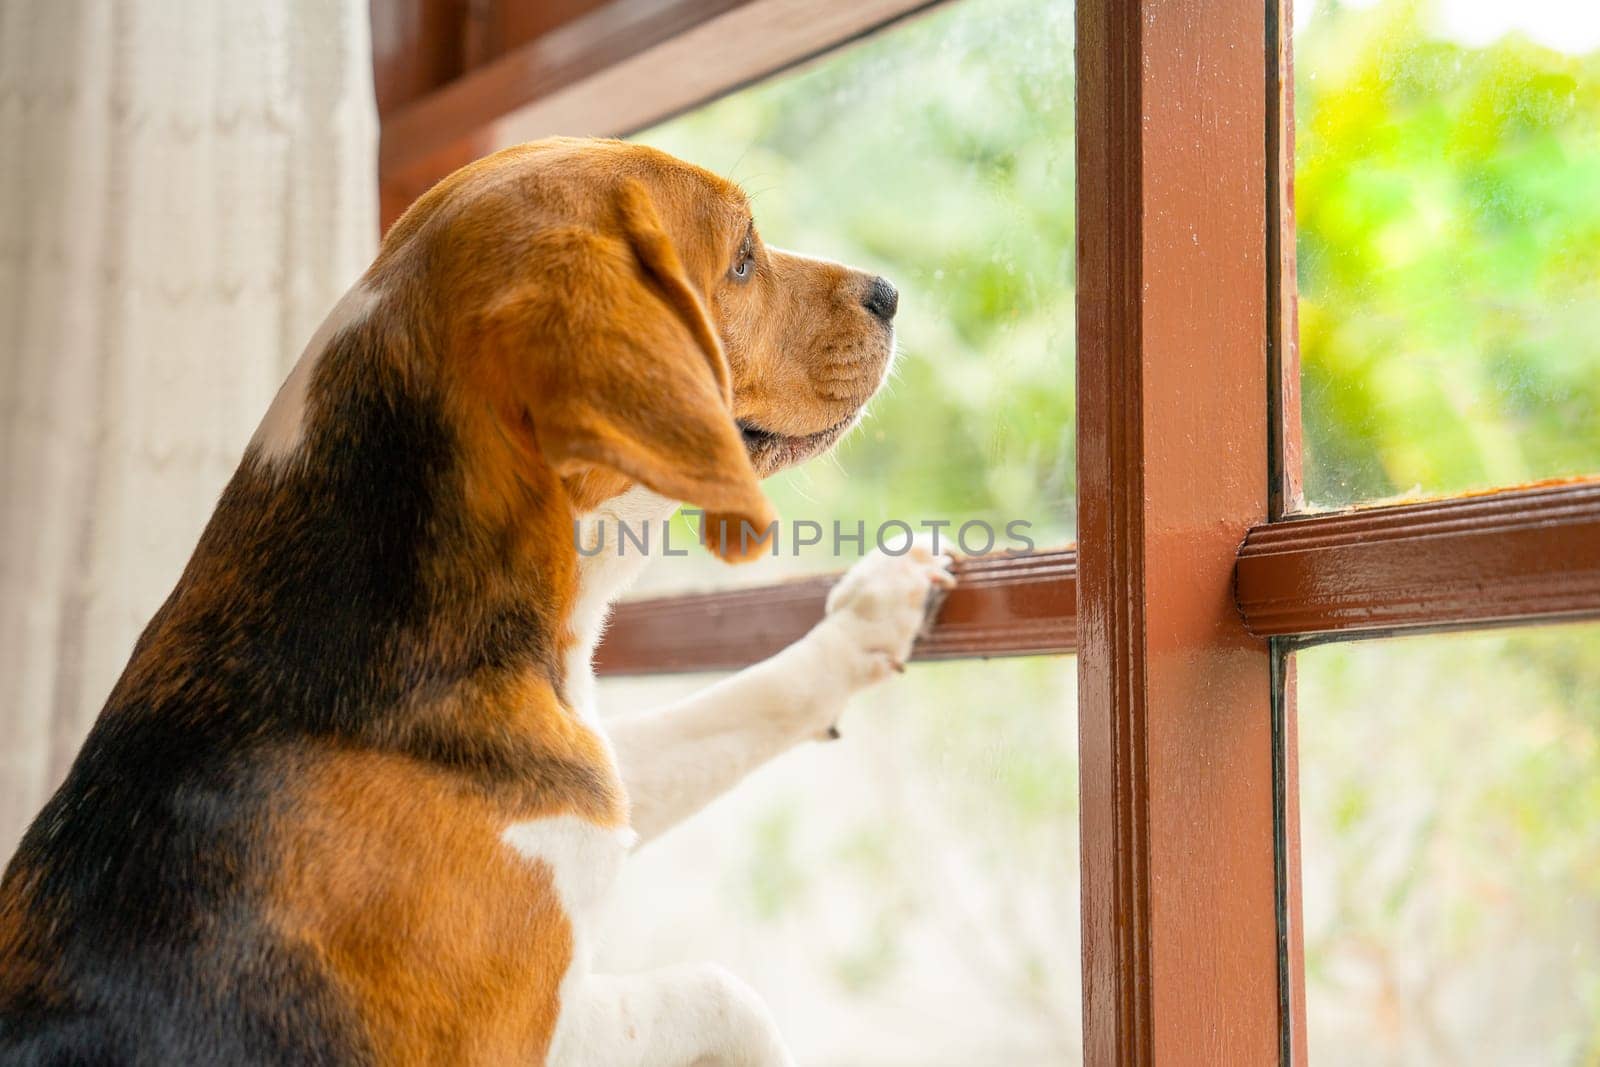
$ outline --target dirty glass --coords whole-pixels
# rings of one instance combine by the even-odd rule
[[[1324,646],[1297,653],[1308,1030],[1312,1063],[1387,1066],[1600,1063],[1600,624]]]
[[[1062,545],[1075,534],[1073,5],[1053,0],[961,0],[635,137],[734,179],[752,196],[763,238],[774,245],[841,261],[888,276],[901,292],[896,369],[863,424],[833,453],[766,483],[783,519],[820,521],[829,533],[820,545],[734,570],[698,556],[654,568],[644,589],[760,582],[800,570],[837,570],[859,554],[852,543],[833,551],[832,521],[848,533],[864,523],[869,547],[885,523],[952,522],[945,538],[972,521],[965,547],[979,553],[994,530],[993,551]],[[900,529],[890,525],[884,535],[899,545]]]
[[[1487,0],[1302,0],[1294,5],[1295,187],[1306,496],[1313,507],[1448,493],[1600,471],[1600,4]]]
[[[759,771],[731,794],[640,850],[625,868],[603,937],[599,966],[614,972],[699,960],[719,961],[750,983],[769,1003],[798,1061],[811,1067],[1063,1067],[1081,1059],[1075,662],[1070,658],[1031,658],[1007,661],[922,664],[859,698],[841,723],[842,740],[807,744]],[[600,693],[606,714],[627,713],[675,700],[714,679],[603,680]]]

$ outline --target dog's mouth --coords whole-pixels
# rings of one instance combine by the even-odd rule
[[[800,436],[786,435],[762,428],[747,420],[739,420],[737,424],[752,464],[760,475],[764,476],[814,457],[830,448],[855,422],[860,412],[854,412],[838,423],[815,433]]]

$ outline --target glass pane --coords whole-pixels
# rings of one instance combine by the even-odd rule
[[[1375,1065],[1593,1064],[1600,1061],[1600,624],[1323,646],[1297,656],[1308,1022],[1313,1063]]]
[[[615,972],[708,958],[724,964],[753,985],[769,1003],[799,1062],[814,1067],[967,1067],[1058,1067],[1080,1061],[1080,1005],[1075,677],[1070,657],[915,665],[905,675],[860,697],[842,722],[842,741],[806,745],[774,762],[708,809],[641,850],[625,867],[598,963]],[[681,697],[708,679],[603,681],[602,696],[608,713],[637,710]]]
[[[1334,506],[1395,496],[1434,495],[1600,471],[1600,4],[1489,0],[1300,0],[1295,5],[1296,184],[1306,495],[1313,506]]]
[[[637,137],[740,182],[752,196],[763,237],[772,244],[878,271],[900,287],[899,354],[893,378],[870,408],[870,416],[833,454],[767,482],[783,519],[820,521],[829,532],[821,546],[740,568],[725,568],[699,555],[656,569],[651,587],[766,582],[784,573],[839,569],[858,553],[851,544],[833,552],[831,522],[864,523],[869,543],[882,523],[942,521],[983,523],[995,532],[994,550],[1063,544],[1074,536],[1074,176],[1072,44],[1073,5],[1059,0],[964,0],[786,75],[745,90]],[[987,543],[982,527],[970,529],[964,547],[979,552]],[[899,545],[898,527],[885,533]]]

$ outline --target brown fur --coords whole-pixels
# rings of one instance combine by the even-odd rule
[[[528,863],[499,841],[505,821],[517,815],[445,777],[396,757],[329,753],[304,770],[293,818],[281,839],[280,879],[272,889],[274,921],[284,937],[307,945],[338,979],[363,1022],[377,1062],[395,1064],[542,1062],[556,1021],[559,983],[571,960],[572,935],[546,866]],[[591,742],[570,736],[564,742],[596,763],[604,761]],[[621,822],[619,807],[592,812],[599,822]],[[553,814],[542,803],[522,814]],[[591,808],[590,798],[573,798]]]

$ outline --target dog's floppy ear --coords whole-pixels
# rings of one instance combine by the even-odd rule
[[[537,237],[533,254],[541,273],[530,284],[488,308],[486,334],[494,356],[516,381],[505,383],[520,396],[540,454],[562,476],[595,465],[611,468],[664,495],[704,509],[707,546],[730,562],[754,557],[765,545],[761,534],[775,518],[761,490],[731,412],[731,375],[719,339],[647,192],[638,181],[626,179],[617,193],[616,235],[576,229],[551,230]]]

